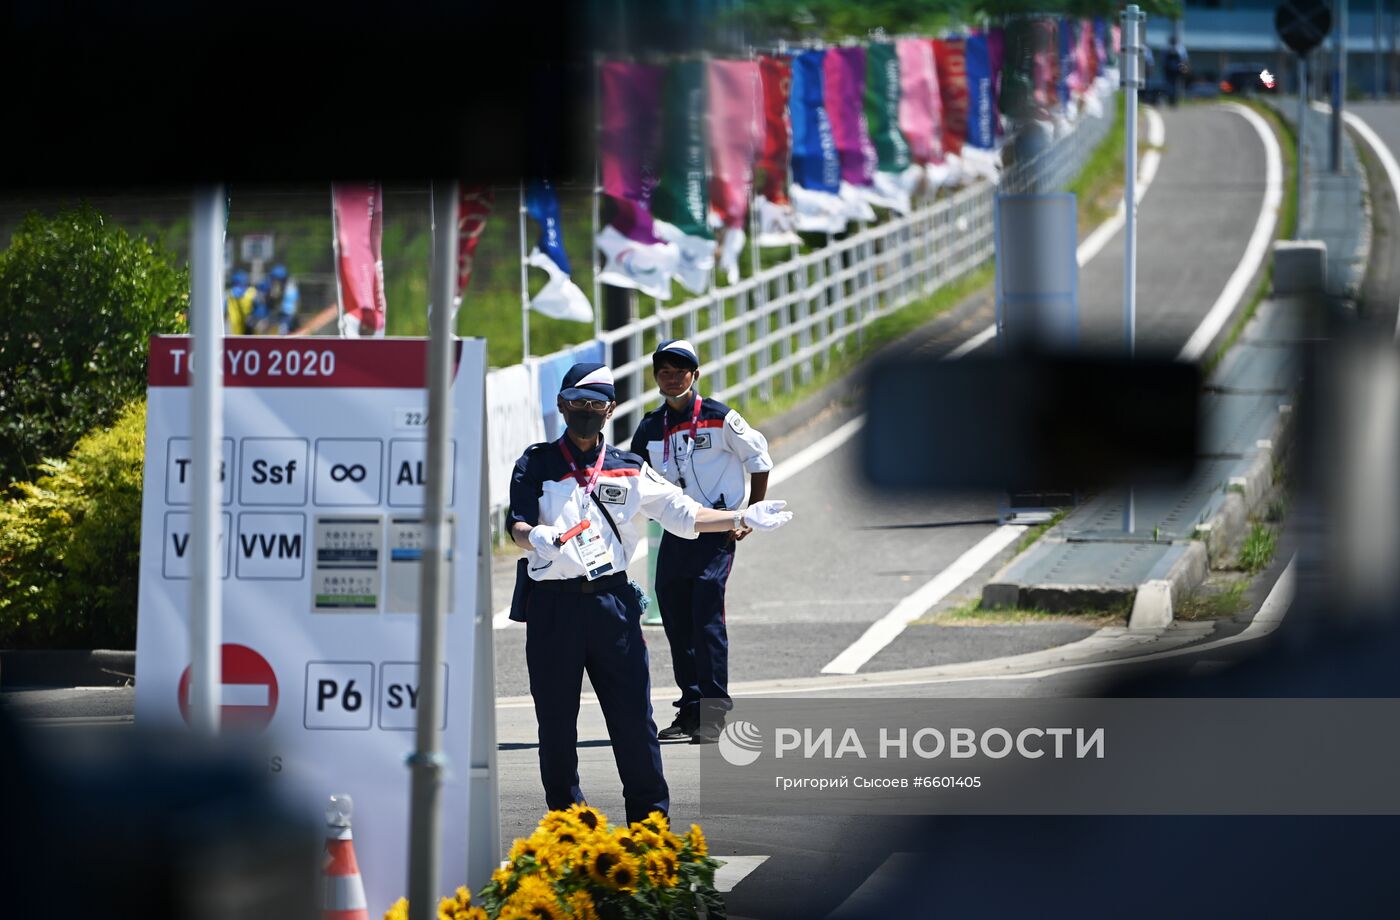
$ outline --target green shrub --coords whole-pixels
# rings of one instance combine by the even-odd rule
[[[88,206],[47,219],[31,213],[14,234],[9,248],[0,253],[0,485],[35,478],[43,458],[64,456],[88,430],[113,423],[121,407],[144,394],[149,335],[185,331],[189,286],[188,272],[175,266],[174,258],[147,241],[131,236]]]
[[[0,507],[0,648],[134,648],[138,584],[145,406],[140,400],[121,410],[113,427],[94,431],[82,437],[67,459],[42,461],[38,481],[12,484],[11,498]]]

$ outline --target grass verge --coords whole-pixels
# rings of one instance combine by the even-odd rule
[[[1056,612],[1025,608],[982,608],[980,598],[973,598],[956,607],[928,614],[914,621],[911,625],[960,626],[985,626],[1064,623],[1099,628],[1112,625],[1120,625],[1125,621],[1126,613],[1118,611]]]
[[[1217,619],[1236,615],[1244,609],[1246,602],[1244,593],[1248,583],[1245,579],[1232,579],[1224,585],[1205,583],[1175,605],[1173,613],[1177,620],[1194,621]]]
[[[1246,537],[1241,548],[1239,560],[1240,565],[1247,573],[1254,574],[1260,572],[1270,564],[1275,554],[1277,543],[1277,535],[1275,530],[1260,523],[1255,523]]]

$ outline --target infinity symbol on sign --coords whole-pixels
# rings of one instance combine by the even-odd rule
[[[357,483],[364,480],[367,474],[366,468],[359,464],[348,466],[341,464],[337,464],[331,467],[330,474],[332,480],[339,482],[347,480]]]

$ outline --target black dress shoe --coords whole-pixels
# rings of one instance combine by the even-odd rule
[[[669,727],[662,729],[658,732],[658,740],[665,742],[689,740],[698,725],[698,720],[684,717],[677,717]]]
[[[691,734],[690,744],[710,744],[717,743],[723,730],[722,722],[700,724]]]

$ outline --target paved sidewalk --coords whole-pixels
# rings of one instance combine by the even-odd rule
[[[1195,475],[1183,485],[1168,489],[1139,490],[1135,495],[1135,529],[1130,535],[1123,530],[1124,492],[1104,493],[1077,506],[1038,542],[998,572],[983,589],[983,604],[1056,610],[1109,609],[1132,605],[1140,586],[1149,581],[1169,581],[1174,599],[1197,586],[1207,577],[1210,565],[1228,556],[1249,527],[1249,517],[1263,510],[1273,484],[1275,460],[1287,451],[1300,364],[1297,345],[1311,336],[1307,305],[1297,299],[1273,298],[1263,301],[1236,344],[1210,375],[1202,391],[1202,428]],[[1355,295],[1365,268],[1370,240],[1368,213],[1363,206],[1365,179],[1349,136],[1344,139],[1345,174],[1336,177],[1327,172],[1324,116],[1312,111],[1308,123],[1310,153],[1305,160],[1304,196],[1300,238],[1324,240],[1328,246],[1328,294],[1343,301]],[[1279,106],[1286,118],[1291,111],[1285,102]]]

